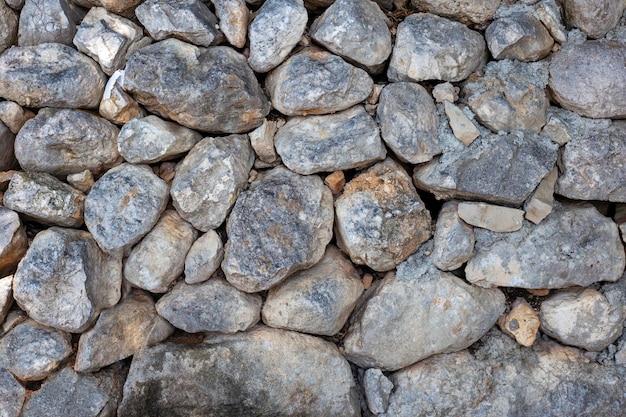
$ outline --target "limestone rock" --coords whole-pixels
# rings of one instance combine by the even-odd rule
[[[92,174],[90,170],[86,170],[79,173],[73,174],[68,175],[66,179],[69,184],[73,187],[86,194],[89,192],[95,182]]]
[[[363,386],[368,407],[372,413],[383,413],[387,410],[389,403],[389,397],[393,389],[393,385],[389,379],[384,375],[380,369],[375,368],[371,368],[364,371]]]
[[[145,111],[139,105],[122,87],[118,78],[124,71],[119,70],[114,73],[106,84],[103,96],[99,106],[99,112],[102,117],[116,124],[124,124],[136,118],[141,118],[145,116]]]
[[[0,417],[19,417],[25,397],[26,391],[23,386],[19,383],[11,373],[5,369],[0,369]]]
[[[25,229],[17,213],[4,207],[0,206],[0,276],[4,277],[14,272],[19,262],[25,254],[28,247],[28,240]]]
[[[31,118],[35,117],[35,114],[29,110],[25,109],[15,102],[9,100],[0,102],[0,121],[9,128],[9,129],[13,134],[17,134],[25,123]]]
[[[197,229],[205,232],[218,227],[222,224],[242,189],[247,185],[248,175],[254,161],[254,154],[246,135],[231,135],[224,137],[208,137],[198,143],[178,166],[171,188],[171,194],[174,206],[181,216],[188,221]]]
[[[563,122],[559,117],[552,114],[548,114],[548,120],[545,126],[542,128],[541,133],[542,136],[546,136],[555,143],[561,146],[567,143],[571,138],[569,130]]]
[[[335,201],[336,217],[336,236],[339,247],[347,253],[355,264],[366,265],[377,271],[389,271],[403,261],[431,236],[431,218],[429,213],[403,168],[391,159],[387,159],[375,165],[346,184],[343,194]]]
[[[281,284],[272,288],[269,292],[262,311],[263,322],[269,326],[307,333],[332,336],[341,330],[355,306],[364,289],[359,275],[354,267],[341,253],[335,246],[329,246],[320,262],[308,269],[297,273]]]
[[[535,11],[541,22],[548,30],[555,41],[561,44],[565,43],[567,40],[567,36],[565,32],[565,29],[562,23],[560,7],[556,0],[540,0],[535,7]]]
[[[9,128],[0,121],[0,147],[3,151],[0,157],[0,170],[10,170],[17,167],[17,162],[15,157],[14,150],[15,135],[11,132]]]
[[[298,117],[293,118],[277,131],[275,138],[275,147],[285,166],[297,173],[305,175],[321,172],[329,172],[363,167],[385,158],[386,150],[381,140],[377,125],[361,105],[338,113],[329,115]]]
[[[20,47],[31,46],[48,43],[57,43],[61,44],[72,45],[72,40],[77,30],[77,26],[81,19],[81,12],[75,8],[71,1],[65,0],[26,0],[20,14],[18,36],[18,43]]]
[[[13,303],[12,286],[13,276],[11,275],[0,279],[0,323],[3,323]]]
[[[447,101],[451,103],[455,102],[459,99],[458,95],[460,90],[459,88],[454,86],[449,82],[443,82],[445,83],[440,83],[435,86],[432,91],[432,94],[436,102],[439,103]]]
[[[207,281],[219,267],[223,259],[224,252],[221,237],[213,230],[209,230],[194,242],[186,256],[184,270],[186,284],[193,284]]]
[[[524,212],[523,210],[483,203],[469,202],[462,202],[458,204],[458,214],[460,218],[470,225],[501,233],[517,231],[522,227]]]
[[[0,2],[0,19],[3,23],[2,27],[0,27],[0,53],[16,43],[18,30],[18,21],[19,15],[6,4],[4,0]]]
[[[451,271],[460,268],[463,264],[469,260],[473,253],[475,238],[473,228],[463,221],[460,217],[458,211],[459,201],[451,201],[445,203],[439,212],[435,229],[433,243],[434,245],[431,257],[432,263],[438,268],[444,271]]]
[[[555,166],[550,172],[541,182],[531,197],[527,201],[524,206],[525,214],[526,219],[538,225],[552,210],[554,198],[554,190],[558,175],[558,170]]]
[[[81,6],[86,8],[97,7],[103,7],[108,10],[114,13],[123,15],[132,14],[132,10],[139,4],[143,1],[141,0],[73,0],[73,2]]]
[[[435,0],[412,0],[411,4],[420,11],[431,13],[459,21],[464,24],[469,25],[485,26],[492,19],[500,4],[500,0],[471,0],[461,1]]]
[[[468,146],[480,135],[480,132],[463,111],[458,107],[446,101],[444,104],[445,111],[451,128],[456,138]]]
[[[526,300],[518,297],[513,303],[509,312],[501,316],[498,320],[498,324],[502,331],[515,339],[521,346],[532,346],[536,339],[540,324],[539,315],[530,305]]]
[[[506,59],[517,60],[527,62],[540,60],[550,53],[554,44],[554,40],[544,25],[530,13],[518,12],[496,20],[487,27],[485,34],[487,45],[492,55],[496,59]]]
[[[225,36],[229,43],[235,47],[240,48],[244,47],[246,40],[249,13],[245,0],[211,0],[215,7],[215,12],[219,21],[219,27]]]
[[[318,176],[300,176],[280,166],[266,173],[251,184],[249,189],[240,195],[227,222],[228,241],[225,247],[225,254],[222,268],[228,281],[239,289],[248,292],[263,291],[277,284],[297,271],[311,267],[321,259],[327,245],[331,239],[333,222],[332,195],[330,191]]]
[[[276,130],[284,124],[284,120],[276,121],[272,121],[264,119],[261,125],[253,131],[248,133],[252,148],[253,148],[256,154],[263,162],[271,164],[275,162],[278,158],[274,145],[274,141]]]
[[[586,33],[589,37],[595,39],[603,37],[609,31],[615,27],[623,13],[626,6],[623,1],[617,0],[563,0],[564,17],[569,27],[574,27],[579,29]]]

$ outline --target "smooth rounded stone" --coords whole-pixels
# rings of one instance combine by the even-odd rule
[[[133,9],[138,5],[144,1],[142,0],[73,0],[74,3],[80,6],[87,8],[98,7],[102,7],[114,13],[124,15],[133,14]]]
[[[117,140],[120,155],[127,161],[133,163],[145,163],[149,164],[174,158],[188,151],[203,138],[199,133],[174,123],[165,121],[153,115],[133,120],[125,124],[120,131]]]
[[[433,241],[434,246],[431,257],[431,261],[436,267],[444,271],[451,271],[459,268],[470,259],[473,253],[475,238],[473,228],[461,219],[458,212],[459,201],[452,201],[444,203],[439,212],[435,229]]]
[[[440,80],[454,82],[462,81],[485,63],[487,57],[484,37],[479,33],[471,30],[461,23],[431,14],[425,13],[416,13],[408,16],[398,25],[396,39],[387,73],[389,80],[393,82],[402,81],[409,81]]]
[[[4,323],[4,321],[13,303],[12,288],[13,275],[11,275],[0,279],[0,323]]]
[[[467,25],[475,25],[479,27],[485,27],[489,21],[491,21],[500,5],[500,0],[470,0],[460,1],[438,0],[411,0],[411,5],[420,11],[434,14],[455,20]]]
[[[4,171],[9,170],[17,167],[17,161],[15,157],[14,150],[15,136],[5,124],[0,121],[0,147],[3,151],[0,157],[0,170]]]
[[[44,379],[58,367],[60,363],[72,354],[71,338],[69,333],[44,326],[32,320],[28,320],[17,325],[0,339],[0,366],[10,371],[14,376],[23,381],[35,381]]]
[[[308,269],[297,273],[281,284],[271,289],[264,304],[262,311],[263,322],[269,326],[279,328],[320,335],[333,336],[341,330],[349,317],[364,289],[360,276],[352,264],[341,253],[335,246],[328,246],[325,254],[319,263]]]
[[[0,21],[4,22],[0,29],[0,53],[16,43],[18,30],[18,21],[19,15],[2,0],[0,3]]]
[[[243,48],[246,42],[249,11],[244,0],[212,0],[219,23],[219,27],[230,44],[237,48]]]
[[[271,97],[272,105],[278,111],[289,116],[317,114],[326,114],[344,110],[364,101],[371,94],[373,87],[373,80],[365,71],[348,63],[341,58],[328,52],[310,48],[298,53],[289,58],[279,67],[270,73],[265,81],[265,86]]]
[[[568,26],[580,29],[593,39],[601,38],[617,25],[623,13],[626,6],[622,0],[563,0],[562,5],[564,14],[564,18]]]
[[[125,89],[150,111],[162,117],[171,119],[187,127],[203,131],[219,133],[239,133],[251,130],[259,125],[264,117],[269,113],[270,106],[253,72],[242,55],[228,47],[219,46],[205,49],[173,39],[168,39],[143,48],[133,54],[128,61],[125,70]]]
[[[174,328],[164,319],[157,314],[153,300],[149,295],[135,289],[130,295],[123,299],[115,306],[102,312],[94,326],[80,336],[74,369],[78,372],[93,372],[133,355],[140,350],[156,345],[166,339],[174,332]]]
[[[0,369],[0,417],[19,417],[23,404],[25,398],[26,390],[7,369]]]
[[[505,296],[499,289],[486,289],[469,285],[452,274],[438,270],[426,254],[433,249],[430,241],[398,267],[397,274],[390,273],[366,296],[366,300],[356,310],[344,340],[345,355],[350,361],[363,368],[377,367],[386,370],[397,370],[436,354],[454,352],[468,347],[483,336],[494,324],[505,308]]]
[[[275,147],[285,166],[297,173],[305,175],[321,172],[329,172],[363,167],[384,159],[386,155],[386,150],[380,137],[377,124],[362,106],[356,106],[350,109],[330,115],[295,117],[291,119],[277,131],[274,140]]]
[[[28,120],[34,118],[35,114],[29,110],[25,109],[15,102],[7,100],[0,102],[0,120],[13,134],[17,134],[23,126]]]
[[[197,229],[205,232],[218,227],[222,224],[241,191],[247,185],[250,170],[254,162],[254,153],[246,135],[232,135],[224,137],[208,137],[199,142],[176,168],[176,174],[172,183],[171,192],[174,207],[184,219],[188,221]]]
[[[36,117],[27,121],[16,137],[15,146],[16,156],[22,168],[31,171],[45,172],[55,175],[64,175],[76,173],[89,169],[93,174],[99,174],[115,165],[120,160],[117,147],[118,128],[106,120],[90,113],[76,110],[47,108],[39,111]]]
[[[415,164],[429,161],[436,155],[441,153],[437,133],[439,122],[436,108],[430,95],[425,88],[416,83],[404,82],[387,84],[381,92],[376,114],[378,119],[383,140],[401,161]]]
[[[187,254],[184,267],[185,281],[188,284],[193,284],[203,282],[209,279],[220,266],[224,255],[223,243],[219,235],[213,230],[209,230],[194,242]]]
[[[158,221],[168,202],[168,185],[151,171],[147,165],[134,165],[126,163],[111,169],[94,184],[85,201],[85,224],[101,248],[106,252],[117,255],[126,251],[148,233]]]
[[[626,58],[626,45],[613,42],[595,41],[589,41],[566,48],[554,54],[550,64],[550,76],[549,85],[554,99],[564,108],[575,112],[582,116],[594,118],[626,118],[626,70],[623,63]]]
[[[356,64],[365,68],[370,72],[377,73],[382,71],[392,49],[391,34],[387,25],[388,19],[380,8],[373,0],[337,0],[313,23],[309,32],[313,39],[330,51]]]
[[[367,404],[370,411],[376,414],[383,413],[387,410],[389,403],[389,397],[394,387],[390,380],[384,375],[380,369],[374,368],[365,370],[362,383]]]
[[[550,53],[554,44],[554,40],[544,25],[530,13],[519,12],[497,19],[489,25],[485,31],[485,36],[488,48],[494,58],[499,60],[504,59],[517,60],[527,62],[540,60]]]
[[[559,203],[555,201],[553,211],[537,226],[525,220],[521,230],[511,233],[497,233],[481,229],[475,229],[476,240],[475,253],[465,269],[467,280],[474,284],[487,287],[500,286],[539,289],[563,288],[573,286],[587,286],[598,281],[615,281],[620,278],[625,266],[624,251],[616,224],[602,215],[590,204]]]
[[[72,45],[72,40],[77,30],[77,26],[81,19],[84,12],[77,9],[71,1],[65,0],[26,0],[20,13],[18,35],[18,44],[20,47],[31,46],[48,43],[57,43],[61,44]]]
[[[256,16],[249,26],[248,33],[250,41],[250,53],[248,61],[254,71],[262,73],[267,72],[279,65],[284,60],[299,41],[304,33],[308,18],[307,12],[302,0],[266,0],[258,11]]]
[[[343,193],[335,200],[336,220],[336,236],[339,247],[350,256],[353,263],[360,265],[365,265],[377,271],[389,271],[403,261],[431,236],[431,216],[414,188],[410,178],[399,164],[389,158],[375,165],[346,184]]]
[[[550,336],[565,344],[576,346],[591,351],[601,351],[616,340],[622,334],[625,315],[625,308],[621,305],[611,305],[604,295],[594,289],[589,288],[585,289],[574,289],[562,291],[550,297],[542,302],[540,314],[541,330]]]
[[[522,226],[525,211],[517,209],[478,202],[460,202],[457,209],[459,217],[468,224],[473,226],[482,228],[501,233],[518,231]]]
[[[502,315],[498,320],[498,325],[502,331],[515,339],[520,345],[528,347],[533,345],[536,339],[540,324],[539,314],[532,308],[525,299],[518,297],[513,303],[509,312]]]
[[[84,194],[49,174],[32,172],[18,171],[13,176],[4,197],[4,205],[8,208],[24,215],[28,218],[44,224],[72,227],[79,227],[83,225],[83,215],[85,200]]]
[[[118,415],[128,417],[167,415],[172,416],[195,415],[314,416],[360,416],[360,406],[350,366],[332,343],[310,336],[288,331],[262,327],[258,327],[250,331],[228,335],[215,335],[200,345],[186,345],[164,344],[138,352],[134,357],[124,389],[124,397],[118,409]]]
[[[266,290],[298,271],[309,268],[319,262],[331,238],[334,217],[332,193],[318,176],[301,176],[280,166],[265,173],[251,184],[249,189],[240,195],[227,222],[228,241],[225,246],[225,255],[222,264],[222,269],[228,281],[240,290],[247,292],[256,292]]]
[[[4,207],[0,206],[0,276],[3,277],[14,272],[18,264],[28,249],[28,240],[25,229],[17,213]]]

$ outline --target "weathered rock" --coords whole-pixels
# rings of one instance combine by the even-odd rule
[[[68,0],[26,0],[20,14],[18,36],[18,43],[20,47],[33,46],[48,43],[57,43],[61,44],[72,45],[72,40],[77,30],[77,26],[81,19],[83,14]]]
[[[524,212],[523,210],[483,203],[469,202],[462,202],[458,204],[458,214],[460,218],[470,225],[501,233],[506,232],[512,232],[518,230],[522,227]]]
[[[0,417],[19,417],[25,397],[26,391],[23,386],[19,383],[11,373],[5,369],[0,369]]]
[[[389,397],[393,389],[393,385],[389,379],[384,375],[380,369],[374,368],[365,370],[363,378],[363,386],[366,399],[369,410],[373,413],[383,413],[387,410],[389,403]]]
[[[297,273],[281,284],[273,288],[269,292],[262,311],[263,322],[269,326],[308,333],[332,336],[341,330],[355,306],[364,289],[359,275],[354,267],[341,253],[336,247],[330,245],[321,261],[311,268]]]
[[[203,344],[194,346],[167,344],[143,350],[135,355],[124,389],[124,397],[117,412],[119,416],[134,417],[149,415],[166,415],[180,417],[184,415],[247,415],[266,416],[285,415],[320,416],[360,416],[360,409],[354,381],[349,365],[333,344],[314,337],[282,330],[259,327],[250,331],[231,335],[215,336]]]
[[[24,5],[25,0],[5,0],[4,2],[11,8],[16,11],[18,11],[22,9]]]
[[[548,120],[545,126],[542,128],[541,133],[542,136],[546,136],[555,143],[561,146],[567,143],[571,139],[571,135],[568,129],[565,124],[559,117],[553,114],[548,113]],[[549,112],[555,108],[549,108]]]
[[[435,229],[433,243],[434,245],[431,257],[432,263],[438,268],[444,271],[451,271],[460,268],[472,256],[474,247],[475,239],[473,228],[464,222],[460,217],[458,211],[459,201],[451,201],[445,203],[439,212]]]
[[[133,355],[140,350],[154,345],[164,340],[172,334],[174,329],[167,321],[158,315],[152,299],[148,294],[135,290],[115,306],[102,312],[95,325],[89,330],[81,335],[78,346],[74,368],[77,372],[92,372]]]
[[[345,185],[345,176],[343,171],[335,171],[324,178],[324,182],[326,186],[328,186],[332,193],[336,195],[342,192]]]
[[[376,367],[385,370],[396,370],[438,353],[459,351],[469,346],[484,335],[504,311],[505,296],[498,289],[484,289],[469,285],[452,274],[440,271],[433,265],[426,253],[432,251],[432,243],[425,245],[398,267],[397,274],[390,273],[366,294],[366,300],[357,310],[344,340],[345,354],[350,361],[364,368]]]
[[[476,25],[483,28],[493,17],[500,4],[500,0],[473,0],[461,1],[435,0],[412,0],[411,4],[420,11],[431,13],[456,20],[467,25]]]
[[[331,115],[300,117],[293,118],[277,131],[275,138],[275,147],[285,166],[295,172],[305,175],[321,172],[329,172],[363,167],[385,158],[386,150],[381,140],[377,124],[369,115],[362,106],[356,106],[350,109]]]
[[[2,0],[0,3],[0,21],[4,22],[0,29],[0,53],[11,46],[14,45],[17,39],[18,27],[18,14]]]
[[[218,227],[222,224],[238,196],[248,181],[248,175],[254,161],[254,154],[246,135],[231,135],[224,137],[208,137],[198,143],[178,166],[171,188],[171,194],[174,206],[181,216],[188,221],[197,229],[205,232]]]
[[[403,168],[391,159],[387,159],[375,165],[346,184],[343,194],[335,201],[336,215],[336,236],[339,247],[346,252],[354,263],[368,266],[377,271],[389,271],[403,261],[431,236],[431,217]]]
[[[250,41],[250,54],[248,61],[251,67],[257,72],[267,72],[280,64],[284,60],[299,41],[304,33],[308,18],[307,12],[302,0],[267,0],[263,4],[249,27],[248,34]]]
[[[15,310],[10,311],[7,315],[5,320],[2,324],[0,331],[0,336],[5,334],[17,325],[27,320],[28,318],[25,312],[16,308]]]
[[[207,281],[219,267],[223,259],[224,252],[221,237],[213,230],[209,230],[194,242],[191,247],[186,256],[184,270],[186,284],[193,284]]]
[[[502,331],[515,339],[521,346],[532,346],[536,339],[540,324],[539,315],[528,303],[525,299],[518,297],[513,303],[509,312],[501,316],[498,320],[498,325]]]
[[[332,195],[330,191],[317,176],[301,176],[279,166],[266,173],[251,184],[249,190],[240,195],[227,222],[228,241],[225,247],[225,255],[222,267],[228,281],[240,290],[251,292],[263,291],[277,284],[297,271],[311,267],[321,259],[327,245],[331,239],[333,222]]]
[[[382,89],[377,110],[377,116],[380,126],[382,137],[385,142],[399,159],[404,162],[419,163],[428,161],[441,152],[437,136],[437,129],[439,122],[435,106],[432,99],[424,87],[416,83],[401,82],[389,84]]]
[[[10,170],[17,167],[17,161],[15,157],[14,150],[15,135],[11,132],[9,128],[0,121],[0,147],[3,151],[0,157],[0,170]]]
[[[565,0],[562,2],[564,11],[564,18],[569,27],[574,27],[579,29],[586,33],[589,37],[595,39],[603,37],[609,31],[615,27],[623,13],[626,6],[623,1],[617,0]]]
[[[436,85],[432,90],[432,94],[436,102],[439,103],[447,101],[451,103],[456,102],[459,98],[458,93],[459,95],[460,89],[454,86],[449,82],[444,82]]]
[[[626,54],[626,45],[613,42],[589,41],[584,43],[565,48],[555,54],[550,64],[550,78],[549,85],[554,99],[564,108],[575,112],[583,116],[595,118],[626,118],[626,95],[622,93],[626,88],[626,69],[623,64]]]
[[[263,162],[271,164],[275,162],[278,158],[274,145],[274,138],[277,129],[286,123],[284,120],[272,121],[264,119],[261,125],[253,131],[248,133],[251,145],[257,155]]]
[[[535,11],[541,22],[548,30],[555,41],[561,44],[565,43],[567,40],[567,36],[565,32],[565,29],[562,23],[560,7],[556,0],[540,0],[535,7]]]
[[[21,107],[20,105],[12,101],[2,101],[0,104],[0,120],[13,134],[17,134],[25,123],[31,118],[36,117],[34,113]]]
[[[117,148],[117,138],[119,130],[112,124],[106,120],[87,112],[67,109],[55,109],[48,108],[40,110],[35,118],[27,121],[16,137],[15,148],[16,156],[24,170],[46,172],[56,175],[64,175],[89,170],[94,174],[98,174],[114,166],[120,160]]]
[[[526,219],[538,225],[552,210],[554,198],[554,190],[558,175],[558,170],[555,166],[550,172],[541,182],[531,197],[527,201],[524,206],[525,214]]]
[[[150,111],[160,116],[174,120],[185,126],[203,131],[222,133],[238,133],[248,131],[258,126],[270,110],[270,106],[259,85],[254,73],[247,64],[244,57],[228,47],[201,48],[173,39],[168,39],[143,48],[133,54],[126,65],[125,74],[125,88],[142,104]],[[145,74],[154,74],[148,78]]]
[[[480,132],[478,129],[461,109],[447,101],[444,104],[444,108],[451,128],[456,138],[468,146],[478,137],[480,136]]]
[[[13,303],[12,286],[13,276],[11,275],[0,279],[0,323],[3,323]]]
[[[114,13],[119,14],[125,15],[132,14],[132,10],[143,1],[141,0],[73,0],[74,3],[86,8],[97,7],[103,7],[108,10]]]
[[[80,227],[83,223],[83,213],[85,201],[85,195],[72,187],[49,174],[41,173],[18,171],[12,177],[9,187],[4,196],[4,205],[8,208],[24,215],[41,223],[69,227]]]
[[[495,59],[506,59],[517,60],[527,62],[540,60],[550,53],[554,44],[554,40],[544,25],[530,13],[518,12],[498,19],[489,25],[485,31],[485,36],[488,48]]]
[[[27,47],[13,47],[0,56],[0,97],[14,101],[23,106],[34,107],[97,108],[104,89],[106,79],[97,63],[69,46],[54,43]]]
[[[129,94],[125,92],[120,82],[120,77],[123,81],[123,70],[119,70],[114,73],[106,84],[103,96],[99,106],[99,112],[102,117],[116,124],[123,124],[127,123],[133,119],[145,117],[145,112],[134,99]]]
[[[598,213],[594,207],[588,204],[568,204],[555,202],[552,212],[538,225],[525,221],[523,227],[517,232],[502,234],[479,229],[475,230],[476,238],[475,253],[465,269],[467,280],[481,286],[500,286],[530,288],[563,288],[573,286],[587,286],[598,281],[617,281],[625,268],[624,249],[615,223]]]
[[[73,187],[86,194],[90,191],[95,181],[94,180],[93,175],[90,170],[86,170],[79,173],[73,174],[68,175],[66,179],[69,184]]]
[[[246,42],[247,29],[249,12],[245,0],[211,0],[215,7],[215,12],[219,21],[219,27],[230,44],[238,48],[242,48]]]
[[[14,272],[19,262],[25,254],[28,247],[28,240],[25,229],[17,213],[4,207],[0,206],[0,276],[3,277]]]
[[[480,33],[471,30],[461,23],[427,13],[420,13],[407,16],[398,26],[396,39],[387,74],[390,81],[410,81],[441,80],[454,82],[466,79],[470,74],[483,65],[486,60],[486,48],[484,39]]]

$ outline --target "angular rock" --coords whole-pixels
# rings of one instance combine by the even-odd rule
[[[25,397],[26,391],[23,386],[19,383],[11,373],[5,369],[0,369],[0,417],[19,417]]]
[[[158,315],[152,299],[148,294],[135,290],[115,306],[102,312],[95,325],[89,330],[81,335],[78,346],[74,368],[77,372],[93,372],[133,355],[140,350],[157,344],[164,340],[172,334],[174,329],[167,321]]]
[[[345,176],[343,171],[334,171],[334,172],[326,176],[324,180],[325,185],[329,187],[334,196],[342,192],[345,185]]]
[[[240,415],[273,416],[277,415],[360,416],[360,409],[355,385],[349,365],[333,344],[314,337],[287,331],[260,327],[250,331],[231,335],[215,336],[206,343],[194,346],[166,344],[143,350],[135,355],[124,389],[124,397],[117,412],[119,416],[134,417],[149,415]]]
[[[451,271],[460,268],[463,264],[469,260],[473,253],[475,238],[473,228],[463,221],[460,217],[458,211],[459,202],[455,201],[451,201],[444,204],[438,214],[437,223],[435,229],[433,241],[434,246],[431,256],[432,263],[438,268],[444,271]]]
[[[444,104],[445,111],[451,128],[456,138],[468,146],[478,137],[480,136],[480,132],[463,111],[458,107],[446,101]]]
[[[337,56],[324,51],[309,48],[298,53],[289,58],[279,67],[270,73],[265,81],[265,85],[271,97],[272,105],[275,109],[288,116],[332,113],[346,109],[367,99],[373,89],[373,82],[370,76],[363,70],[353,66]]]
[[[201,48],[173,39],[168,39],[143,48],[132,55],[127,63],[125,71],[125,88],[142,104],[150,111],[162,117],[171,119],[189,128],[218,133],[238,133],[248,131],[258,126],[270,110],[270,106],[259,85],[254,73],[247,64],[244,57],[228,47]],[[144,74],[154,74],[148,78]]]
[[[237,48],[241,48],[245,46],[246,41],[247,29],[249,12],[245,0],[211,0],[215,7],[215,13],[219,21],[219,27],[230,44]]]
[[[554,190],[558,175],[558,170],[555,166],[550,172],[541,182],[531,197],[527,201],[524,206],[525,214],[526,219],[538,225],[552,210],[554,198]]]
[[[123,78],[123,71],[119,70],[114,73],[106,84],[103,96],[99,106],[99,112],[102,117],[116,124],[124,124],[136,118],[141,118],[145,116],[145,112],[133,98],[125,92],[120,82]]]
[[[11,275],[0,279],[0,323],[4,323],[4,321],[13,303],[12,286],[13,276]]]
[[[12,101],[2,101],[0,104],[0,120],[13,134],[17,134],[25,123],[31,118],[36,117],[34,113],[21,107],[20,105]]]
[[[603,216],[590,204],[570,204],[554,202],[553,210],[538,226],[526,221],[518,232],[502,234],[479,229],[475,230],[476,236],[475,254],[470,260],[465,270],[468,281],[477,285],[488,287],[501,286],[537,289],[563,288],[573,286],[587,286],[598,281],[615,281],[620,278],[625,266],[624,249],[619,237],[618,229],[614,222]]]
[[[73,0],[74,3],[86,8],[97,7],[103,7],[108,10],[114,13],[123,15],[132,14],[132,10],[143,1],[141,0]]]
[[[86,170],[79,173],[73,174],[68,175],[66,179],[69,184],[73,187],[86,194],[89,192],[95,182],[92,174],[90,170]]]
[[[364,371],[363,386],[368,407],[372,413],[383,413],[387,410],[389,403],[389,397],[393,389],[393,385],[389,379],[384,375],[380,369],[375,368],[371,368]]]
[[[570,140],[571,140],[571,136],[567,127],[559,117],[549,113],[548,116],[548,120],[545,126],[542,128],[541,133],[542,136],[546,136],[555,143],[561,146],[565,144]],[[549,107],[549,110],[555,109]]]
[[[18,43],[20,47],[33,46],[48,43],[57,43],[61,44],[72,45],[72,40],[77,30],[77,27],[82,17],[82,13],[68,0],[26,0],[20,14],[18,36]]]
[[[554,44],[554,40],[544,25],[530,13],[518,12],[498,19],[489,25],[485,31],[485,36],[487,44],[492,56],[496,59],[504,59],[517,60],[527,62],[540,60],[550,53]]]
[[[617,0],[565,0],[562,2],[565,21],[569,27],[574,27],[579,29],[586,33],[590,38],[595,39],[603,37],[605,34],[616,26],[626,7],[623,1]]]
[[[0,3],[0,21],[4,22],[0,29],[0,53],[16,43],[18,30],[18,21],[19,15],[2,0]]]
[[[94,174],[99,174],[115,165],[120,160],[117,148],[117,138],[119,131],[115,126],[106,120],[87,112],[67,109],[55,109],[48,108],[40,110],[35,118],[27,121],[16,137],[15,148],[16,156],[24,170],[47,172],[54,175],[65,175],[89,170]]]
[[[411,0],[411,4],[420,11],[431,13],[459,21],[464,24],[469,25],[476,25],[483,28],[492,19],[500,4],[500,0],[473,0],[459,1],[437,0]]]
[[[528,347],[534,345],[540,325],[539,315],[528,303],[525,299],[518,297],[513,303],[509,312],[501,316],[498,320],[498,325],[502,331],[515,339],[520,345]]]
[[[471,30],[461,23],[431,14],[425,13],[408,15],[398,26],[396,39],[387,74],[390,81],[410,81],[439,80],[455,82],[464,80],[473,72],[483,65],[486,60],[486,49],[485,42],[481,34]]]
[[[242,193],[238,199],[227,222],[228,241],[225,247],[225,254],[222,268],[228,281],[240,290],[247,292],[256,292],[268,289],[298,271],[313,266],[322,258],[326,247],[332,237],[333,216],[332,195],[330,191],[318,176],[300,176],[280,166],[266,173],[251,184],[249,190]]]
[[[34,107],[97,108],[103,92],[106,80],[97,63],[69,46],[54,43],[27,47],[13,47],[0,56],[0,97],[14,101],[23,106]]]
[[[376,114],[379,122],[383,140],[401,161],[415,164],[429,161],[442,151],[438,142],[437,131],[439,120],[436,108],[430,96],[424,87],[416,83],[400,82],[389,84],[382,89]]]
[[[429,242],[398,267],[397,274],[389,273],[377,286],[370,289],[365,302],[359,307],[353,316],[352,323],[344,340],[345,354],[350,361],[364,368],[376,367],[385,370],[397,370],[435,354],[445,352],[453,352],[467,348],[486,333],[505,309],[505,296],[498,289],[484,289],[466,284],[463,280],[449,273],[443,272],[434,267],[426,254],[433,248]]]
[[[0,206],[0,276],[3,277],[14,272],[18,264],[28,249],[28,240],[25,229],[17,213],[4,207]]]
[[[483,203],[467,202],[462,202],[458,204],[458,214],[460,218],[470,225],[501,233],[517,231],[522,227],[524,212],[523,210]]]
[[[451,103],[456,102],[459,98],[458,94],[459,94],[460,89],[454,86],[449,82],[446,82],[435,85],[432,91],[432,95],[437,103],[441,103],[447,101]]]
[[[83,215],[85,200],[84,194],[49,174],[41,173],[18,171],[12,177],[9,187],[4,196],[4,205],[8,208],[24,215],[28,218],[44,224],[72,227],[80,227],[83,223]]]
[[[203,282],[209,279],[220,266],[224,253],[222,240],[218,234],[213,230],[209,230],[193,243],[185,259],[185,268],[184,266],[185,282],[188,284],[193,284]]]
[[[359,275],[355,268],[341,253],[336,247],[330,245],[321,261],[311,268],[297,273],[281,284],[271,289],[264,304],[262,312],[263,322],[269,326],[307,333],[332,336],[341,330],[355,306],[364,289]]]
[[[431,216],[403,168],[391,159],[387,159],[375,165],[346,184],[343,194],[335,201],[336,217],[336,236],[339,247],[347,253],[355,264],[366,265],[377,271],[387,271],[393,269],[410,255],[431,236]]]
[[[0,170],[9,170],[17,167],[17,162],[15,157],[14,150],[15,135],[11,132],[9,128],[0,121],[0,147],[3,151],[0,157]]]
[[[250,41],[250,54],[248,61],[251,67],[257,72],[264,73],[276,67],[284,60],[299,41],[304,33],[308,18],[307,12],[302,0],[266,0],[261,7],[248,29],[248,34]]]
[[[350,109],[335,114],[318,116],[296,117],[291,119],[276,133],[274,141],[276,150],[281,157],[284,165],[294,172],[305,175],[321,172],[329,172],[363,167],[385,158],[386,150],[381,140],[377,124],[369,115],[362,106],[356,106]]]
[[[249,172],[254,162],[254,153],[246,135],[231,135],[224,137],[208,137],[198,143],[178,166],[172,183],[171,192],[174,207],[184,219],[188,221],[197,229],[205,232],[218,227],[222,224],[242,189],[247,185]]]
[[[535,11],[541,22],[548,30],[555,41],[561,44],[565,43],[567,40],[567,36],[565,32],[565,29],[562,23],[560,7],[556,0],[541,0],[535,7]]]
[[[0,330],[0,335],[4,335],[13,328],[20,323],[26,321],[28,318],[25,312],[18,309],[16,309],[9,312],[6,317],[5,321],[4,321]]]
[[[248,133],[251,145],[259,159],[264,162],[270,164],[276,161],[278,158],[274,145],[274,138],[277,129],[286,123],[284,120],[274,121],[270,121],[264,119],[261,125],[253,131]]]

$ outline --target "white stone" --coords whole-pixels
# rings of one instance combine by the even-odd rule
[[[456,138],[468,146],[480,135],[480,131],[476,127],[460,108],[453,104],[447,101],[444,102],[446,115],[448,116],[450,126]]]

